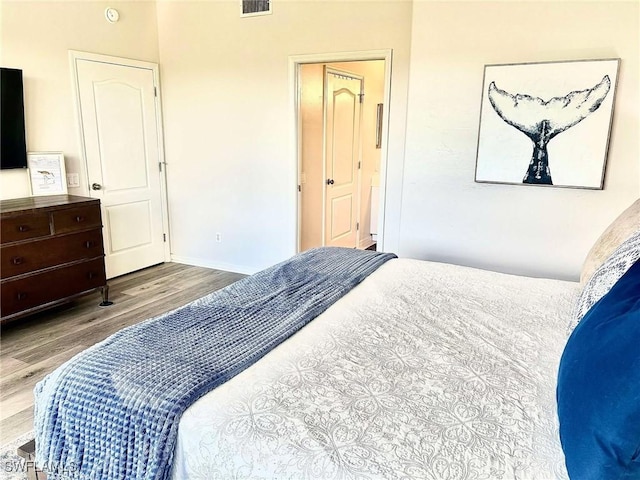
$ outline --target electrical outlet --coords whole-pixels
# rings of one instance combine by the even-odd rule
[[[66,178],[67,176],[67,186],[72,188],[74,187],[78,187],[80,186],[79,179],[79,174],[77,173],[67,173]]]
[[[222,237],[221,233],[216,233],[215,239],[216,237],[216,242],[222,242]]]

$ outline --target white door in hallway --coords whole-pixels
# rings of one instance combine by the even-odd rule
[[[104,233],[107,279],[169,260],[164,224],[165,207],[160,138],[159,104],[156,98],[157,88],[153,63],[146,67],[73,57],[75,68],[81,141],[84,153],[91,197],[101,199]]]
[[[325,131],[326,194],[325,199],[325,246],[357,247],[358,207],[358,195],[359,179],[358,170],[360,162],[360,119],[363,88],[363,79],[355,75],[325,67],[326,102]]]

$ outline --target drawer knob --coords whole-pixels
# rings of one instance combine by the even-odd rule
[[[25,232],[29,231],[29,226],[27,225],[21,225],[17,227],[20,232]]]
[[[13,257],[11,261],[14,265],[19,265],[23,263],[23,258],[21,257]]]
[[[27,295],[27,293],[22,292],[18,292],[16,295],[17,300],[22,300],[26,299]]]
[[[75,217],[75,221],[78,223],[80,223],[84,221],[86,217],[82,216],[79,215]]]
[[[85,242],[85,246],[88,250],[89,249],[95,246],[95,242],[89,240]]]
[[[95,273],[93,272],[89,272],[87,275],[88,279],[90,280],[94,278],[95,277]]]

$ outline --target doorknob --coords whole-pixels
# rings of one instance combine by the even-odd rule
[[[326,183],[328,184],[326,185],[332,185],[334,184],[334,180],[332,179],[327,179]]]
[[[93,183],[91,188],[94,190],[101,190],[102,188],[102,186],[101,185],[97,183]]]

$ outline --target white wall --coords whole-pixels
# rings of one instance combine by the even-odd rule
[[[67,173],[78,172],[84,178],[84,166],[80,159],[79,144],[68,54],[68,50],[80,50],[155,62],[159,61],[155,3],[134,1],[117,2],[95,1],[23,1],[1,0],[0,5],[0,62],[2,66],[22,69],[25,94],[25,113],[27,144],[27,151],[60,151],[64,153]],[[0,171],[0,198],[16,198],[30,195],[29,182],[26,170]],[[107,23],[104,14],[106,6],[114,6],[120,11],[120,21],[115,24]],[[69,194],[88,195],[88,187],[83,181],[81,187],[69,189]]]
[[[173,256],[178,261],[242,271],[254,271],[284,259],[296,252],[297,186],[293,126],[290,122],[293,95],[289,81],[289,55],[393,48],[393,80],[391,106],[392,128],[389,146],[389,182],[392,186],[387,205],[389,213],[389,249],[397,238],[403,154],[412,3],[404,1],[347,1],[273,2],[273,15],[240,19],[238,1],[213,2],[161,2],[157,4],[168,182]],[[217,232],[222,234],[222,243],[214,241]]]
[[[576,278],[584,255],[601,230],[640,193],[639,132],[639,2],[520,2],[342,1],[274,2],[274,15],[239,19],[237,1],[132,1],[111,3],[104,1],[1,1],[0,6],[0,64],[25,71],[28,150],[62,150],[67,158],[67,171],[82,173],[67,52],[73,49],[159,62],[161,67],[173,256],[178,260],[251,272],[287,257],[296,250],[296,186],[288,57],[292,55],[393,48],[393,64],[387,181],[385,248],[403,255],[449,261],[521,273]],[[595,191],[479,184],[473,183],[483,64],[597,58],[622,57],[605,190]],[[29,194],[25,172],[0,172],[0,198],[16,197]],[[117,6],[121,21],[113,25],[103,19],[106,6]],[[407,115],[409,65],[411,69],[410,110]],[[69,192],[87,195],[87,186]],[[215,232],[221,232],[223,242],[215,243]]]
[[[577,279],[584,258],[591,245],[611,220],[640,195],[639,108],[639,88],[640,33],[639,2],[434,2],[416,1],[413,12],[410,85],[399,253],[404,256],[466,264],[522,274]],[[621,57],[621,64],[604,191],[597,191],[474,183],[474,175],[483,70],[485,64],[607,58]]]

